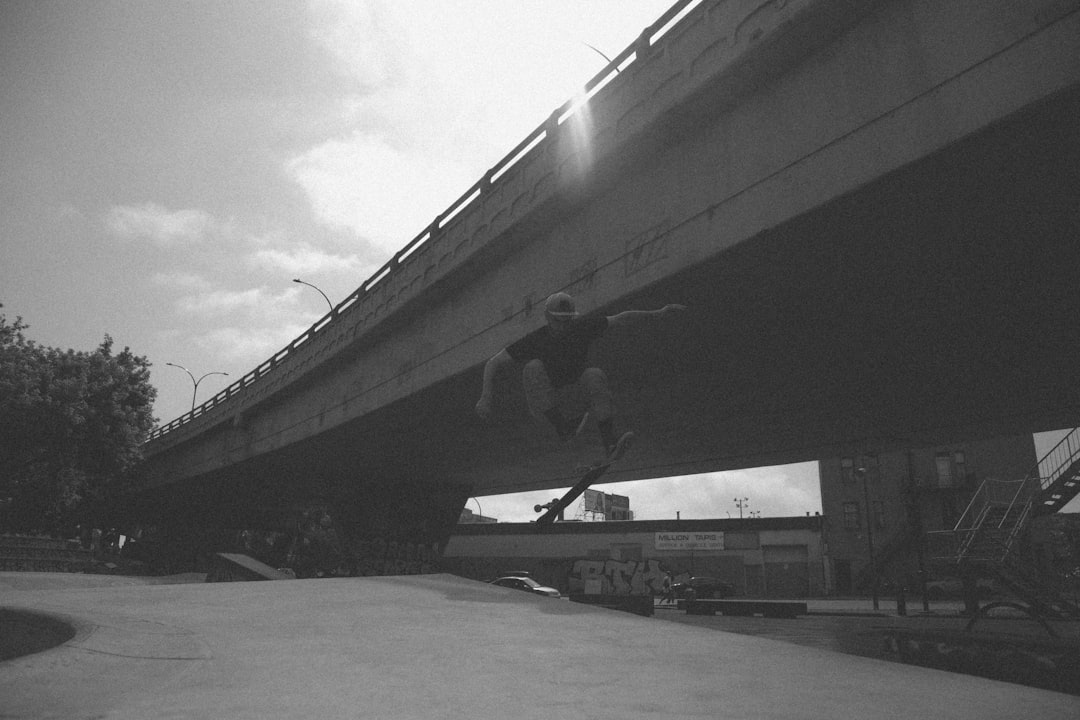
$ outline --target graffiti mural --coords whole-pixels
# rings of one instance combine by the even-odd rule
[[[661,593],[664,575],[659,561],[654,559],[640,561],[607,559],[603,560],[581,559],[574,561],[567,578],[570,593],[584,593],[588,581],[599,581],[601,588],[600,593],[607,595],[655,595]]]

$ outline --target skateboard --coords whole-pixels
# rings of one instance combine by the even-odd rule
[[[541,525],[548,525],[554,523],[562,511],[581,495],[605,473],[616,462],[624,455],[633,437],[632,433],[626,433],[620,440],[621,449],[612,458],[582,469],[584,473],[575,485],[566,492],[561,498],[547,505],[546,512],[535,521]]]

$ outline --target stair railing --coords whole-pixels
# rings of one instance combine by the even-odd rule
[[[1080,426],[1069,433],[1032,466],[1022,481],[984,480],[972,496],[964,511],[951,530],[932,531],[927,534],[933,544],[947,550],[933,554],[940,559],[948,558],[958,564],[968,555],[975,543],[978,532],[989,515],[992,507],[1006,505],[1006,511],[997,521],[997,530],[1005,530],[1003,553],[1006,557],[1032,517],[1032,508],[1038,494],[1056,481],[1080,456]]]
[[[973,531],[988,510],[988,504],[982,500],[987,494],[986,481],[983,481],[973,494],[969,502],[952,529],[929,531],[927,535],[931,557],[952,562],[959,562],[967,552],[974,535]]]
[[[1028,515],[1031,492],[1024,493],[1032,487],[1031,477],[1021,481],[1003,481],[991,479],[984,480],[972,496],[963,513],[951,530],[934,531],[929,534],[940,542],[948,536],[953,537],[952,550],[949,554],[956,562],[960,562],[971,553],[982,530],[1008,531],[1003,552],[1007,553]],[[1005,510],[1000,515],[992,511],[1003,506]]]
[[[1022,531],[1026,526],[1028,518],[1032,510],[1032,500],[1029,498],[1021,507],[1019,516],[1016,521],[1010,529],[1004,541],[1004,551],[1003,560],[1007,558],[1014,544],[1019,537]]]
[[[1020,481],[997,481],[998,487],[1004,490],[1003,494],[1005,499],[998,503],[999,508],[1002,504],[1006,508],[998,520],[996,529],[1001,530],[1009,528],[1015,528],[1020,519],[1026,517],[1026,508],[1030,505],[1032,498],[1037,491],[1037,476],[1029,476]],[[1015,486],[1013,493],[1008,493],[1009,486]],[[1020,518],[1016,518],[1018,514]]]
[[[1080,426],[1072,430],[1037,462],[1035,468],[1028,474],[1034,474],[1040,478],[1040,489],[1047,489],[1080,455]]]

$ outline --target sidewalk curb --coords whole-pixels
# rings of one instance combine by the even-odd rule
[[[834,611],[824,610],[811,610],[806,613],[806,616],[850,617],[861,617],[884,618],[893,617],[895,616],[884,612],[846,611],[838,610]]]

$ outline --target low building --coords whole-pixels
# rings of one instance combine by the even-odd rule
[[[467,507],[462,509],[458,522],[460,524],[498,523],[497,518],[485,516],[479,513],[475,513]]]
[[[879,587],[890,588],[902,585],[913,590],[933,572],[926,554],[926,532],[953,528],[984,479],[1020,480],[1035,466],[1037,458],[1033,437],[1029,434],[876,454],[862,451],[818,462],[823,515],[828,519],[822,530],[828,561],[827,582],[832,594],[865,594],[870,592],[876,576]]]
[[[587,581],[600,582],[602,594],[660,594],[665,573],[670,572],[679,580],[693,576],[709,576],[734,585],[736,595],[759,597],[811,597],[825,594],[825,561],[822,550],[822,516],[801,517],[607,522],[565,522],[544,526],[535,523],[459,524],[445,547],[441,567],[446,571],[479,580],[490,580],[509,572],[527,572],[538,581],[567,593],[584,592]]]

